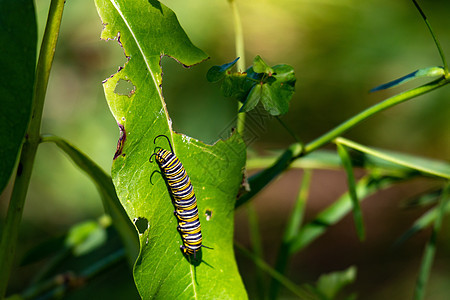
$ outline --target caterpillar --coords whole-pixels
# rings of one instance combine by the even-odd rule
[[[196,197],[189,177],[181,162],[175,155],[172,146],[168,137],[164,135],[157,135],[154,140],[154,145],[159,137],[165,137],[170,147],[171,151],[166,150],[162,148],[157,147],[149,159],[151,163],[154,155],[157,163],[163,173],[170,190],[175,208],[174,213],[178,221],[178,229],[184,243],[180,247],[184,254],[189,256],[193,254],[196,258],[196,253],[201,247],[210,248],[202,245],[202,240],[201,227],[198,212]]]

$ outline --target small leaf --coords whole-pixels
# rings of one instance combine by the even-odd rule
[[[67,247],[73,249],[74,256],[79,256],[87,253],[92,251],[103,244],[107,238],[105,229],[97,222],[91,221],[86,221],[88,222],[81,223],[71,228],[68,235],[66,239],[66,243]]]
[[[253,70],[257,73],[263,73],[268,74],[271,76],[274,72],[274,70],[265,63],[259,55],[258,55],[254,58],[253,63]]]
[[[252,88],[239,112],[246,112],[250,111],[256,107],[256,106],[260,101],[263,95],[263,85],[261,84],[257,84]]]
[[[28,125],[31,113],[35,73],[37,36],[37,28],[35,14],[34,1],[28,0],[11,0],[9,1],[0,1],[0,44],[0,64],[1,68],[0,83],[1,104],[0,115],[0,140],[2,144],[0,148],[0,193],[2,192],[9,180],[22,144]],[[19,174],[22,167],[18,166]]]
[[[225,97],[233,97],[237,99],[242,102],[244,102],[249,92],[255,84],[255,82],[249,79],[246,73],[234,73],[229,75],[227,74],[223,80],[221,88],[222,92]]]
[[[239,59],[239,57],[233,61],[229,63],[221,65],[222,66],[214,66],[209,69],[207,73],[206,77],[209,82],[217,82],[223,79],[228,71],[234,66]]]
[[[378,86],[370,90],[370,92],[373,92],[390,88],[394,87],[407,82],[414,79],[418,78],[427,77],[431,77],[444,76],[445,73],[443,68],[441,67],[427,67],[429,68],[425,68],[417,70],[402,77],[387,83]]]
[[[318,281],[316,286],[318,291],[328,299],[334,299],[341,290],[348,285],[354,282],[356,278],[357,271],[355,266],[348,267],[348,269],[327,274],[321,275]]]
[[[295,84],[296,80],[293,68],[287,65],[279,65],[272,67],[276,75],[273,75],[274,81],[266,83],[266,91],[263,96],[261,100],[266,110],[272,115],[278,115],[287,113],[289,108],[289,103],[292,97],[295,90]]]

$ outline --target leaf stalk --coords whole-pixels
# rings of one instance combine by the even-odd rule
[[[5,296],[6,289],[13,263],[14,257],[25,200],[30,180],[37,148],[40,142],[40,128],[45,97],[51,68],[53,60],[61,22],[65,0],[52,0],[50,5],[48,18],[40,51],[36,72],[33,100],[33,105],[31,118],[24,142],[22,148],[17,171],[7,213],[0,244],[0,299]]]

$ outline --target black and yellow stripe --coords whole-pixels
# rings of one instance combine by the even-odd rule
[[[173,152],[160,148],[157,152],[153,153],[149,160],[155,155],[156,161],[163,172],[173,198],[173,203],[175,207],[175,215],[178,221],[178,226],[177,228],[181,235],[183,243],[180,247],[185,255],[195,255],[198,250],[203,247],[202,242],[201,226],[199,219],[196,197],[190,179],[185,170],[182,164]],[[155,138],[155,142],[158,137],[163,136],[169,141],[166,136],[160,135]]]

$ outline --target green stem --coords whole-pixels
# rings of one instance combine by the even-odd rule
[[[439,203],[439,208],[437,212],[437,216],[434,225],[431,237],[425,248],[419,273],[415,289],[414,300],[420,300],[425,299],[425,288],[429,278],[432,265],[434,260],[436,249],[437,240],[437,236],[440,230],[442,225],[442,221],[446,210],[447,203],[449,202],[450,190],[450,185],[448,182],[442,193],[442,196]]]
[[[416,0],[412,0],[422,17],[425,23],[431,34],[436,46],[438,50],[444,66],[444,70],[445,76],[448,79],[450,77],[449,73],[448,66],[444,53],[439,41],[432,28],[430,23],[429,23],[428,19]]]
[[[443,86],[449,83],[450,81],[444,77],[442,77],[427,84],[391,97],[365,110],[341,124],[335,128],[309,143],[303,148],[301,144],[297,143],[291,145],[278,159],[272,166],[256,174],[249,178],[249,182],[251,191],[241,196],[237,201],[235,207],[237,207],[247,202],[281,173],[291,166],[292,162],[301,157],[312,152],[325,145],[355,126],[375,114],[413,98],[424,94]]]
[[[276,116],[276,118],[278,121],[286,130],[294,139],[296,142],[302,144],[302,142],[300,140],[291,128],[289,128],[285,122],[278,116]]]
[[[236,57],[241,57],[237,62],[236,66],[239,72],[244,72],[246,68],[245,57],[244,37],[243,33],[242,24],[240,16],[239,11],[236,4],[236,0],[228,0],[232,10],[234,22],[235,37],[235,41]],[[244,132],[245,128],[245,113],[238,113],[237,128],[238,133],[242,136]],[[243,104],[238,101],[238,112],[241,108]]]
[[[25,200],[29,184],[37,148],[40,141],[40,128],[45,96],[51,67],[53,60],[56,44],[58,37],[65,0],[52,0],[40,52],[36,73],[32,114],[25,140],[22,149],[17,172],[7,214],[4,229],[3,227],[0,248],[0,299],[4,297],[13,262],[22,214]]]
[[[88,268],[84,270],[78,275],[71,273],[66,273],[57,275],[47,281],[41,282],[29,288],[21,295],[25,300],[32,299],[55,299],[55,297],[60,298],[69,291],[81,285],[85,285],[89,282],[103,273],[114,268],[114,267],[125,259],[125,251],[123,248],[101,259],[94,264],[89,266]]]
[[[262,245],[259,225],[258,216],[253,203],[249,203],[246,205],[247,209],[250,235],[250,240],[254,255],[259,259],[263,260],[263,249]],[[265,292],[264,275],[261,271],[261,269],[257,268],[256,272],[256,286],[261,287],[258,290],[259,298],[264,300],[265,296]]]
[[[277,257],[275,270],[281,274],[285,274],[288,262],[291,255],[290,250],[290,246],[292,242],[298,234],[303,220],[305,206],[308,198],[312,172],[311,170],[304,170],[303,176],[296,203],[287,224],[280,248]],[[277,299],[278,294],[280,287],[280,283],[276,280],[272,280],[269,290],[269,299]]]
[[[285,287],[299,297],[299,299],[309,300],[312,299],[317,299],[314,294],[311,293],[310,289],[306,286],[299,286],[294,283],[284,276],[272,268],[264,261],[260,259],[254,255],[237,242],[235,242],[235,246],[238,251],[242,254],[249,259],[253,261],[253,263],[257,266],[262,270],[266,272],[273,278],[281,283]]]
[[[436,80],[424,85],[394,96],[372,106],[351,118],[315,140],[307,144],[302,155],[309,153],[329,143],[334,139],[373,115],[377,113],[399,104],[415,97],[422,95],[442,86],[449,83],[450,81],[444,78],[440,78]]]

